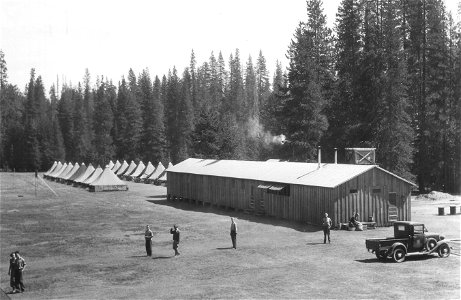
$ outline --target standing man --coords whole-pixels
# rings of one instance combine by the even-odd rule
[[[324,234],[324,245],[326,242],[327,237],[328,237],[328,241],[330,244],[330,229],[332,225],[332,222],[330,218],[329,218],[327,213],[325,213],[324,217],[322,220],[322,226]]]
[[[24,259],[20,256],[19,251],[15,251],[16,256],[15,269],[16,269],[15,278],[15,284],[16,290],[20,292],[24,292],[25,288],[23,280],[23,272],[25,268],[26,264]]]
[[[10,285],[12,289],[12,292],[10,293],[15,293],[16,291],[16,284],[15,277],[16,269],[15,271],[16,265],[16,256],[15,252],[12,252],[10,255],[10,263],[8,273],[9,276],[10,274]]]
[[[145,236],[145,244],[147,255],[147,256],[151,256],[152,254],[152,241],[153,233],[150,229],[149,225],[146,225]]]
[[[173,248],[175,252],[175,256],[181,255],[180,254],[178,250],[180,239],[180,232],[177,225],[174,225],[174,227],[170,229],[170,232],[173,236]]]
[[[235,222],[233,217],[231,217],[231,223],[230,230],[230,234],[234,250],[235,248],[236,250],[236,244],[237,244],[236,240],[237,232],[237,226]]]

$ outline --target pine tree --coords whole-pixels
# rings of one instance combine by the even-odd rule
[[[96,93],[95,102],[94,122],[95,128],[95,142],[96,158],[95,163],[103,165],[107,164],[114,156],[115,152],[111,132],[113,125],[113,113],[109,102],[109,98],[107,90],[108,82],[101,82]]]
[[[132,91],[138,89],[137,84],[133,85],[129,88],[124,78],[123,79],[118,89],[117,104],[117,126],[116,131],[118,140],[116,141],[117,147],[117,153],[120,158],[133,160],[140,159],[140,144],[142,123],[140,107]]]
[[[62,134],[58,118],[58,114],[57,110],[58,104],[58,99],[57,99],[55,86],[53,85],[50,89],[50,111],[49,113],[52,125],[51,134],[51,158],[56,161],[61,161],[65,160],[65,154],[64,143]]]
[[[257,90],[259,102],[259,107],[261,108],[265,107],[271,92],[270,89],[269,74],[267,69],[266,60],[261,50],[260,50],[256,65],[256,70]]]
[[[191,76],[188,69],[186,69],[183,74],[183,77],[180,84],[181,86],[181,90],[180,97],[178,105],[177,134],[178,141],[177,139],[178,150],[177,155],[174,160],[177,163],[184,160],[188,158],[191,151],[191,136],[194,129],[194,116],[191,98],[192,98],[191,91]]]
[[[73,119],[74,119],[74,111],[73,113],[74,106],[72,101],[73,97],[74,90],[70,87],[66,85],[63,85],[60,99],[58,105],[58,117],[60,126],[62,133],[64,144],[66,156],[66,160],[73,161],[75,153],[75,131]]]
[[[375,140],[378,149],[377,154],[377,160],[384,168],[402,176],[405,178],[412,178],[410,171],[413,150],[412,143],[414,137],[408,112],[409,108],[407,93],[407,75],[402,40],[399,30],[399,25],[401,24],[402,12],[398,7],[399,1],[395,0],[388,0],[382,2],[383,23],[381,24],[382,28],[382,46],[384,51],[382,52],[384,67],[382,77],[383,92],[380,98],[377,114],[379,120]]]
[[[176,69],[174,66],[173,71],[169,72],[167,81],[166,94],[165,100],[167,101],[165,105],[166,109],[165,113],[166,123],[167,140],[168,144],[167,148],[168,150],[168,156],[174,163],[178,163],[178,157],[179,147],[178,136],[179,132],[178,127],[178,121],[180,117],[178,110],[181,94],[180,84]]]
[[[338,9],[336,24],[336,30],[337,38],[335,47],[336,51],[335,67],[337,74],[337,80],[335,84],[335,92],[332,100],[327,107],[326,112],[330,126],[324,141],[329,145],[339,148],[360,146],[363,142],[363,136],[359,132],[364,132],[366,126],[362,107],[372,109],[370,106],[360,102],[362,89],[360,88],[361,76],[362,71],[360,67],[362,50],[363,46],[361,35],[362,18],[361,15],[361,2],[354,0],[343,0]]]
[[[329,59],[331,50],[329,45],[330,37],[330,32],[326,25],[325,16],[319,0],[307,1],[308,22],[305,24],[301,23],[297,29],[293,40],[288,51],[288,56],[290,63],[288,74],[288,86],[289,96],[286,100],[282,114],[286,120],[285,124],[288,138],[291,142],[293,159],[303,161],[315,158],[317,147],[328,126],[328,122],[323,110],[330,99],[328,99],[330,85],[331,67]]]
[[[141,144],[141,148],[142,158],[146,161],[150,161],[157,163],[163,159],[164,135],[164,129],[163,116],[164,112],[160,97],[160,81],[158,77],[155,78],[154,86],[152,87],[150,76],[147,70],[144,70],[139,79],[140,100],[142,104],[142,118],[144,122],[142,129]]]
[[[24,119],[24,143],[23,147],[24,151],[24,160],[23,167],[27,170],[39,170],[41,163],[41,158],[39,146],[38,127],[38,116],[39,108],[36,101],[35,94],[35,71],[36,70],[32,69],[29,83],[27,87],[27,92],[25,112]]]

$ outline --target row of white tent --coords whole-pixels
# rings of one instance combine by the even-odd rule
[[[122,164],[117,160],[114,164],[111,160],[108,165],[115,174],[120,178],[124,180],[130,181],[147,183],[159,185],[167,183],[167,174],[166,170],[174,165],[170,162],[166,169],[163,164],[159,162],[156,167],[149,161],[146,166],[141,160],[137,165],[133,161],[129,164],[124,160]]]
[[[103,170],[100,166],[94,168],[90,163],[87,167],[83,162],[82,165],[69,163],[54,162],[53,166],[44,174],[44,178],[64,183],[70,184],[77,186],[89,187],[89,191],[104,191],[127,190],[128,186],[120,179],[128,180],[132,180],[136,182],[153,183],[158,185],[165,184],[167,180],[166,169],[161,162],[155,168],[150,161],[147,166],[141,161],[137,166],[133,161],[129,164],[124,160],[122,164],[117,160],[114,164],[111,160]],[[168,167],[173,166],[170,162]]]
[[[44,178],[63,183],[71,184],[74,186],[88,187],[90,191],[96,192],[101,191],[125,191],[129,189],[126,183],[119,179],[107,165],[104,170],[99,166],[95,169],[91,163],[87,166],[83,163],[80,166],[77,162],[76,164],[68,163],[54,162],[53,166],[44,174]]]

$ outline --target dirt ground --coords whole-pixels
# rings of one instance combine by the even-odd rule
[[[396,299],[460,299],[460,208],[461,200],[455,197],[432,200],[420,198],[412,200],[412,220],[425,222],[430,231],[444,234],[453,248],[451,256],[443,259],[436,256],[411,256],[403,263],[381,262],[365,249],[365,238],[393,236],[392,228],[381,228],[360,232],[332,231],[332,244],[323,244],[323,234],[320,228],[281,220],[254,216],[184,203],[170,202],[165,199],[167,188],[129,182],[129,192],[91,193],[83,189],[35,178],[31,173],[0,173],[1,190],[0,205],[0,288],[9,292],[8,256],[11,251],[20,250],[27,263],[25,275],[26,292],[22,294],[10,294],[11,299],[145,299],[149,298],[172,299],[214,298],[317,299]],[[169,228],[178,223],[181,233],[180,256],[174,258]],[[153,257],[146,257],[143,232],[146,223],[154,230]],[[232,250],[229,229],[231,216],[238,218],[238,250]],[[450,205],[457,205],[457,215],[438,216],[438,207],[443,206],[448,214]]]

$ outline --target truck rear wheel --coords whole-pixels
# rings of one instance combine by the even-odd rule
[[[393,252],[393,258],[395,262],[400,263],[405,261],[405,250],[399,247],[400,248],[396,248]]]
[[[375,254],[378,260],[382,260],[386,259],[387,255],[386,256],[386,251],[376,251]]]
[[[449,256],[451,251],[448,245],[447,244],[443,244],[439,246],[438,250],[438,254],[441,258],[445,258]]]

